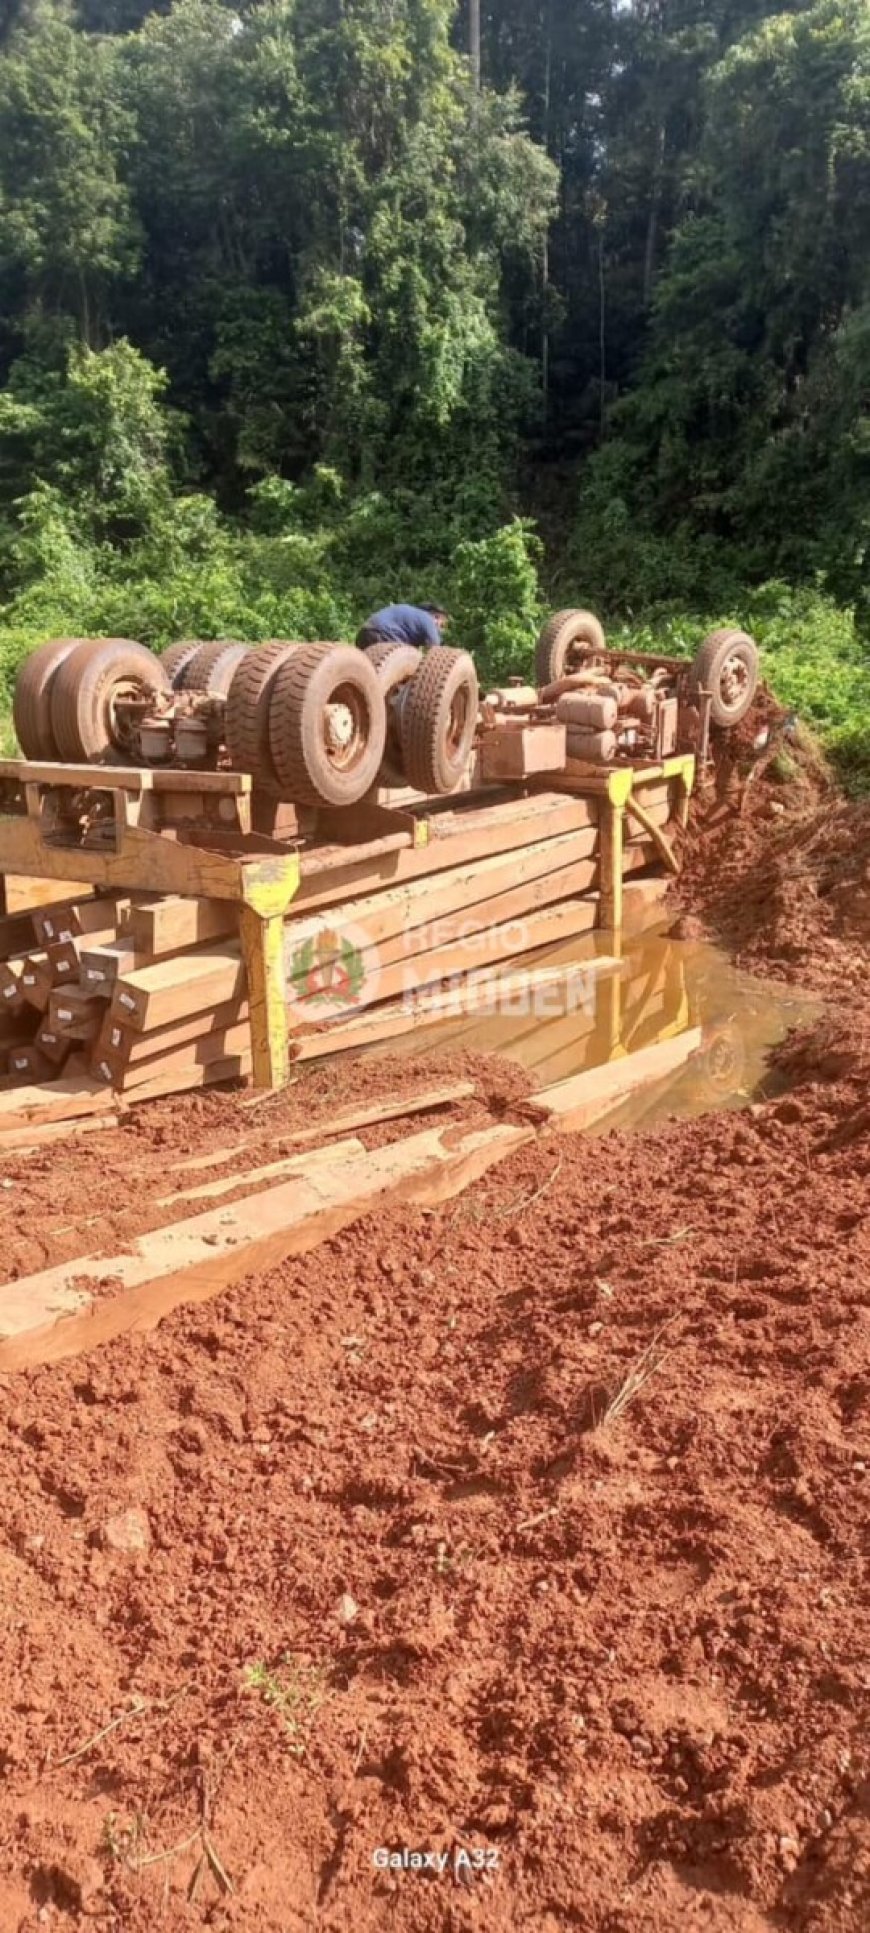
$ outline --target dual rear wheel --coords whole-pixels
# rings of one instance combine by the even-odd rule
[[[25,758],[34,760],[109,763],[135,756],[124,712],[124,701],[168,694],[171,688],[160,660],[139,643],[124,639],[66,639],[50,641],[29,657],[18,674],[13,703],[13,718],[18,741]]]

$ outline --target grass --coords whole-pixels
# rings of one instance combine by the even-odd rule
[[[284,1723],[289,1739],[289,1749],[297,1758],[304,1756],[315,1717],[326,1696],[327,1680],[322,1668],[285,1653],[274,1665],[257,1660],[246,1668],[244,1678],[247,1688],[258,1694],[265,1704],[278,1712]]]

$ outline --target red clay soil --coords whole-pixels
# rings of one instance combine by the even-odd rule
[[[723,742],[713,782],[696,799],[684,871],[675,889],[675,900],[726,945],[740,966],[835,995],[864,992],[870,928],[870,802],[854,803],[839,796],[813,742],[801,734],[766,766],[753,754],[753,741],[766,724],[775,730],[781,711],[765,692],[742,727]]]
[[[853,1127],[859,1081],[852,1063],[826,1083],[805,1044],[797,1092],[752,1114],[709,1117],[639,1137],[539,1141],[440,1212],[407,1210],[364,1222],[315,1254],[85,1358],[0,1384],[0,1658],[8,1701],[0,1746],[0,1928],[9,1933],[87,1924],[137,1933],[190,1928],[258,1933],[465,1933],[465,1929],[666,1933],[678,1928],[850,1933],[870,1923],[870,1789],[866,1569],[870,1456],[866,1206],[870,1141]],[[380,1869],[377,1849],[447,1855],[445,1872]]]
[[[736,776],[722,768],[690,847],[683,902],[756,968],[850,994],[840,1014],[778,1053],[791,1092],[759,1108],[599,1140],[540,1138],[444,1209],[373,1216],[313,1254],[63,1366],[0,1378],[0,1933],[92,1925],[113,1933],[381,1933],[674,1933],[856,1933],[870,1924],[870,1766],[868,1633],[870,1026],[865,995],[868,811],[836,802],[808,751],[787,784],[760,775],[738,816],[733,786],[752,760],[748,734]],[[516,1117],[526,1088],[518,1070],[455,1054],[435,1060],[327,1064],[276,1101],[207,1093],[145,1107],[116,1132],[1,1164],[0,1221],[4,1277],[120,1243],[178,1213],[158,1197],[198,1179],[187,1161],[233,1149],[204,1179],[280,1157],[294,1128],[422,1082],[474,1076],[482,1098],[456,1113]],[[369,1146],[422,1125],[408,1121],[365,1133]],[[419,1872],[382,1864],[403,1852],[431,1859]]]

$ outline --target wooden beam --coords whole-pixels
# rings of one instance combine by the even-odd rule
[[[202,1013],[193,1014],[166,1027],[138,1032],[118,1022],[104,1006],[103,1022],[94,1047],[93,1062],[108,1056],[119,1071],[131,1065],[150,1060],[165,1051],[170,1052],[189,1043],[201,1040],[205,1034],[212,1032],[220,1034],[248,1019],[248,1002],[243,999],[223,1003]]]
[[[537,1092],[534,1101],[546,1111],[551,1126],[559,1132],[575,1132],[595,1125],[630,1092],[669,1073],[689,1060],[702,1044],[701,1029],[688,1029],[676,1038],[656,1043],[636,1053],[597,1067]]]
[[[117,1090],[126,1094],[150,1085],[157,1079],[199,1068],[209,1068],[237,1057],[246,1060],[250,1058],[250,1029],[247,1021],[243,1021],[221,1032],[208,1027],[198,1039],[170,1050],[162,1049],[147,1059],[130,1064],[110,1052],[93,1056],[93,1068],[97,1078],[104,1079]]]
[[[167,1025],[190,1014],[242,995],[245,991],[245,969],[239,947],[227,946],[224,950],[211,949],[122,973],[115,983],[110,1011],[113,1019],[137,1031]]]
[[[127,825],[113,847],[63,846],[45,843],[38,824],[28,817],[0,818],[0,875],[9,876],[26,874],[44,880],[66,883],[56,897],[82,896],[90,883],[104,890],[115,887],[248,902],[266,888],[273,892],[278,881],[285,885],[288,906],[300,872],[296,853],[279,852],[265,859],[258,855],[249,858],[185,843],[136,825]]]
[[[167,896],[150,904],[133,906],[128,925],[130,943],[134,951],[149,958],[155,958],[238,933],[239,921],[237,909],[229,902]]]
[[[534,1137],[534,1129],[500,1125],[479,1130],[429,1129],[381,1149],[327,1166],[320,1162],[276,1188],[138,1238],[116,1256],[94,1255],[68,1262],[0,1287],[0,1372],[66,1359],[129,1331],[151,1330],[179,1304],[201,1302],[246,1276],[278,1266],[293,1255],[306,1253],[376,1208],[406,1203],[431,1207],[448,1200]],[[108,1300],[101,1286],[107,1278],[119,1283],[118,1291]]]
[[[309,915],[292,904],[286,928],[287,952],[343,924],[364,931],[369,945],[379,946],[422,925],[430,925],[461,912],[471,915],[502,893],[574,864],[577,868],[576,892],[583,892],[593,883],[595,867],[589,856],[594,844],[594,835],[588,827],[532,843],[516,852],[499,853],[372,893],[343,903],[338,919],[330,906]]]
[[[520,851],[523,847],[570,832],[591,834],[587,856],[594,851],[598,808],[596,802],[547,793],[466,810],[454,806],[449,813],[431,815],[429,845],[421,850],[406,850],[360,866],[339,849],[330,872],[311,874],[309,857],[303,852],[300,885],[293,903],[295,910],[306,911],[377,891],[379,887],[397,885],[495,855]]]

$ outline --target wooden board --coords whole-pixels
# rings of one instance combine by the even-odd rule
[[[422,994],[412,1002],[394,1001],[331,1026],[321,1032],[297,1038],[293,1044],[294,1058],[300,1061],[374,1047],[446,1021],[460,1021],[473,1013],[477,1002],[479,1016],[500,1000],[521,992],[529,993],[577,971],[577,963],[558,963],[510,969],[500,968],[470,976],[463,990],[438,990]],[[609,972],[617,963],[609,956],[583,963],[579,970]]]
[[[115,984],[110,1012],[115,1020],[137,1031],[168,1025],[190,1014],[241,996],[245,988],[245,971],[239,947],[228,947],[224,950],[210,949],[122,973]]]
[[[66,1121],[82,1116],[111,1111],[111,1094],[83,1073],[77,1071],[71,1075],[68,1071],[62,1079],[13,1089],[0,1095],[0,1132],[52,1121]]]
[[[227,1176],[158,1198],[156,1206],[160,1208],[219,1200],[239,1190],[251,1191],[299,1172],[301,1159],[305,1162],[304,1172],[309,1174],[318,1163],[328,1167],[338,1161],[365,1154],[364,1144],[358,1137],[348,1136],[302,1156],[296,1153],[248,1170],[238,1168]]]
[[[448,814],[429,816],[429,845],[386,855],[361,864],[338,852],[328,871],[314,870],[315,853],[302,853],[300,883],[293,901],[293,911],[306,911],[376,891],[382,886],[398,885],[494,855],[520,851],[523,847],[567,833],[595,830],[598,812],[597,802],[546,792],[523,799],[464,810],[453,806]],[[595,846],[591,839],[588,857]]]
[[[238,933],[238,911],[226,902],[168,896],[148,905],[136,905],[132,910],[128,929],[133,950],[145,958],[155,958]]]
[[[109,1010],[104,1010],[104,1018],[94,1049],[94,1060],[110,1055],[120,1069],[147,1060],[164,1051],[171,1051],[188,1043],[198,1041],[208,1030],[222,1031],[248,1019],[248,1003],[245,999],[223,1003],[203,1013],[196,1013],[166,1027],[138,1032],[114,1020]]]
[[[351,926],[371,944],[380,946],[402,935],[458,914],[472,915],[504,892],[576,864],[578,871],[575,892],[585,892],[595,876],[590,857],[595,841],[595,832],[586,829],[535,842],[516,853],[500,854],[472,862],[344,903],[338,920],[341,927]],[[286,946],[288,954],[310,940],[316,941],[337,924],[331,909],[312,915],[296,914],[295,901],[286,924]]]
[[[124,1252],[76,1259],[0,1287],[0,1373],[77,1354],[132,1329],[149,1330],[181,1303],[201,1302],[252,1273],[276,1267],[291,1256],[307,1252],[380,1205],[408,1202],[432,1207],[451,1198],[532,1138],[535,1130],[501,1125],[480,1130],[428,1129],[377,1151],[327,1166],[320,1162],[274,1189],[135,1239]],[[104,1286],[108,1278],[119,1286],[108,1300]]]
[[[64,902],[72,898],[79,899],[91,894],[92,886],[87,883],[19,874],[4,875],[6,915],[13,915],[36,908]]]
[[[593,899],[576,898],[529,914],[524,920],[509,920],[409,959],[401,959],[367,976],[354,1003],[358,1007],[400,996],[411,999],[416,992],[452,976],[465,975],[546,946],[564,938],[593,930],[597,908]],[[304,1027],[329,1016],[322,1001],[289,1000],[287,1010],[290,1027]]]
[[[640,1051],[597,1067],[537,1092],[533,1098],[547,1113],[551,1126],[559,1132],[572,1132],[588,1128],[600,1120],[629,1093],[660,1078],[686,1062],[702,1045],[702,1034],[700,1028],[688,1028],[676,1038],[659,1042]]]

